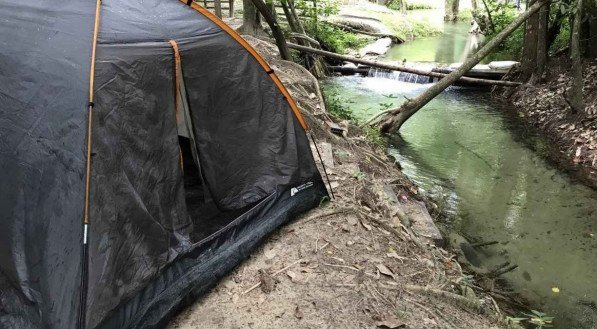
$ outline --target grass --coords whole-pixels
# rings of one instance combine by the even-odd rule
[[[353,114],[351,110],[340,97],[340,95],[334,91],[323,89],[323,94],[326,107],[332,117],[342,120],[347,120],[355,124],[359,124],[357,117]],[[367,126],[363,128],[363,134],[370,142],[381,147],[387,147],[388,143],[387,139],[385,138],[377,128]],[[384,108],[392,104],[380,104]]]

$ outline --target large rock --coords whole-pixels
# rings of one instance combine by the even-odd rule
[[[396,195],[391,186],[384,186],[384,191],[386,194],[389,204],[401,212],[405,214],[407,218],[402,220],[406,220],[409,222],[403,224],[406,226],[410,226],[411,230],[419,237],[439,247],[443,246],[445,241],[441,233],[435,224],[424,203],[408,198],[400,198]]]
[[[362,31],[374,33],[385,34],[391,35],[392,33],[390,29],[378,19],[369,17],[362,16],[346,15],[339,15],[331,18],[330,21],[334,23],[350,27],[357,30]]]
[[[359,50],[359,55],[362,57],[366,55],[384,55],[389,49],[392,43],[392,42],[391,38],[387,37],[388,38],[381,38]]]

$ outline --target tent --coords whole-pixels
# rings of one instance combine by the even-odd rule
[[[47,0],[35,1],[0,0],[0,328],[161,328],[180,307],[206,291],[250,253],[269,232],[318,204],[328,194],[311,154],[304,118],[271,67],[236,32],[203,8],[188,0]]]

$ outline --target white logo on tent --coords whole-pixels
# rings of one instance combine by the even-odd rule
[[[296,187],[291,188],[291,196],[293,196],[299,192],[303,190],[313,186],[313,184],[312,182],[308,182],[306,183]]]

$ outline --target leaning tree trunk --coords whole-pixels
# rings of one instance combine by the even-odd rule
[[[580,32],[582,16],[582,6],[583,0],[578,0],[572,30],[570,50],[570,54],[572,69],[572,84],[567,94],[567,99],[573,113],[579,113],[584,111],[584,103],[582,97],[583,80],[580,44]]]
[[[280,53],[281,58],[285,60],[292,60],[286,41],[285,37],[276,19],[275,14],[271,12],[266,3],[262,0],[251,0],[255,6],[264,18],[270,27]]]
[[[260,15],[257,9],[251,0],[243,0],[243,24],[237,30],[240,34],[258,35],[263,34],[261,23]]]
[[[537,0],[535,4],[509,24],[504,30],[499,33],[476,53],[464,63],[456,70],[445,77],[425,91],[424,93],[413,99],[409,100],[400,107],[389,112],[378,125],[382,133],[391,133],[399,130],[404,123],[421,108],[476,65],[496,47],[501,43],[525,21],[545,4],[545,0]]]

